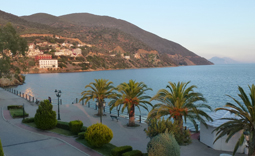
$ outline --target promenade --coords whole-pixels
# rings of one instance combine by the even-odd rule
[[[11,118],[7,109],[7,105],[20,105],[24,104],[26,112],[29,113],[29,117],[34,117],[35,114],[38,107],[36,104],[33,104],[24,99],[4,90],[5,89],[0,88],[0,106],[2,115],[0,118],[0,136],[5,154],[8,156],[23,155],[30,156],[41,156],[45,155],[54,156],[59,155],[63,156],[72,155],[101,155],[96,152],[74,141],[74,137],[66,137],[50,132],[46,132],[33,128],[27,126],[21,123],[21,119],[13,119]],[[115,119],[113,122],[108,113],[103,118],[103,124],[106,124],[113,132],[113,138],[110,142],[116,146],[131,145],[135,149],[140,150],[145,153],[147,152],[146,147],[149,140],[146,136],[144,129],[147,128],[147,124],[142,124],[138,127],[132,128],[126,126],[128,120],[120,117],[118,123]],[[85,126],[89,126],[95,123],[99,122],[99,117],[93,115],[98,111],[79,104],[68,105],[60,105],[60,113],[61,121],[65,121],[68,122],[74,120],[81,120]],[[194,142],[187,146],[181,146],[181,156],[195,156],[199,155],[212,156],[216,156],[222,153],[232,153],[228,152],[217,151],[209,148],[197,140],[191,140]],[[57,107],[55,104],[52,109],[57,112]],[[237,156],[244,156],[244,154],[237,154]]]

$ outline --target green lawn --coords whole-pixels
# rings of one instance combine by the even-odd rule
[[[78,139],[80,138],[76,139],[76,141],[81,143],[90,148],[104,155],[105,156],[111,156],[111,149],[112,149],[118,146],[116,146],[110,143],[106,144],[103,146],[99,148],[93,147],[84,139]]]
[[[54,129],[49,130],[49,131],[63,135],[68,136],[76,136],[74,134],[67,130],[55,127]],[[35,127],[36,129],[36,124],[33,122],[31,123],[23,123],[28,125],[30,125],[28,126]]]
[[[23,109],[9,109],[9,111],[12,117],[15,118],[19,117],[23,117]],[[25,117],[29,116],[28,115],[25,111]]]
[[[68,136],[76,136],[72,133],[70,133],[72,132],[64,129],[58,128],[57,127],[49,131],[56,133]]]

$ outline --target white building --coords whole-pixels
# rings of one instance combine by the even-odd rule
[[[55,52],[56,57],[57,56],[62,56],[60,55],[67,56],[68,56],[72,54],[72,51],[68,49],[62,49],[58,52]]]
[[[42,59],[44,60],[39,60],[39,68],[58,68],[58,60],[54,59],[44,59],[46,60]]]

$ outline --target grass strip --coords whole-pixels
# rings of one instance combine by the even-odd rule
[[[112,145],[114,144],[108,143],[106,144],[101,147],[97,148],[98,147],[93,147],[84,139],[78,139],[80,138],[76,139],[76,141],[81,143],[86,146],[100,153],[105,156],[111,156],[111,150],[116,147],[118,146]]]
[[[59,134],[67,136],[76,136],[72,133],[71,132],[71,131],[59,128],[55,127],[54,129],[48,130],[49,131]],[[31,127],[32,127],[36,128],[36,124],[33,122],[29,123],[23,123],[25,124]]]
[[[9,109],[9,111],[12,117],[15,118],[19,117],[23,117],[23,109]],[[25,117],[27,117],[29,116],[29,114],[25,112],[24,116],[25,114]]]

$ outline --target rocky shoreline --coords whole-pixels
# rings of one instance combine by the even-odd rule
[[[16,75],[13,74],[9,77],[11,78],[4,77],[0,78],[0,87],[4,87],[15,86],[24,84],[25,78],[25,76],[21,75],[22,74]]]

